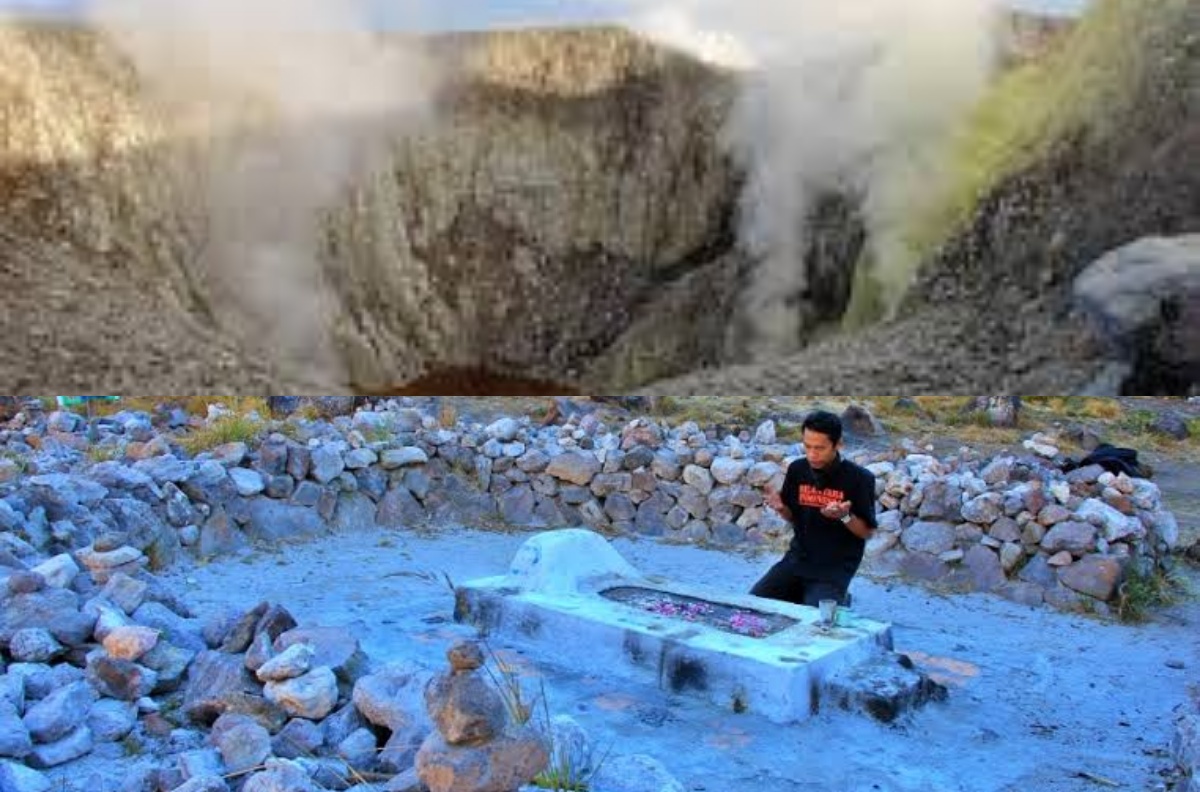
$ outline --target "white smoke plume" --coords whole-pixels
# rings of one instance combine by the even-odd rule
[[[372,30],[359,2],[346,0],[98,0],[89,7],[90,20],[127,53],[170,126],[204,149],[202,173],[193,173],[206,227],[197,276],[207,290],[217,322],[269,357],[291,381],[326,389],[344,388],[346,376],[331,333],[332,297],[324,282],[320,260],[323,213],[336,206],[348,186],[378,162],[407,123],[422,119],[430,104],[434,77],[415,51]]]
[[[755,359],[793,351],[800,345],[803,318],[796,306],[807,285],[802,261],[808,238],[806,221],[817,197],[831,189],[848,189],[866,195],[865,212],[879,279],[887,283],[898,218],[928,198],[929,186],[937,182],[938,153],[986,84],[994,62],[994,0],[672,0],[633,0],[632,27],[717,63],[747,69],[745,85],[728,128],[728,144],[749,175],[741,210],[741,241],[760,261],[741,307],[751,336],[735,345]],[[887,287],[898,294],[909,275],[900,272]]]

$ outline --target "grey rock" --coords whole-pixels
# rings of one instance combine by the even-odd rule
[[[114,742],[122,739],[132,731],[136,724],[137,708],[135,704],[108,698],[104,698],[94,703],[88,715],[86,724],[97,742]]]
[[[336,704],[338,693],[337,680],[332,670],[325,666],[319,666],[301,676],[291,679],[267,682],[264,688],[264,696],[284,709],[290,716],[318,720],[329,714]]]
[[[334,530],[340,532],[352,532],[374,530],[377,506],[369,496],[361,492],[342,493],[338,496],[333,525]]]
[[[1009,517],[1001,517],[991,525],[988,531],[988,535],[1001,542],[1018,542],[1021,538],[1021,531],[1019,526],[1016,521]]]
[[[590,485],[590,490],[597,498],[603,498],[615,493],[629,492],[632,488],[632,476],[627,472],[621,473],[599,473],[593,479]]]
[[[315,777],[310,777],[308,773],[302,766],[290,760],[268,759],[262,772],[258,772],[247,778],[240,792],[320,792],[324,787],[317,784],[318,779],[330,785],[345,784],[344,780],[352,774],[339,768],[331,772],[322,772],[320,768],[324,767],[329,760],[318,760]]]
[[[32,738],[26,725],[14,706],[7,700],[1,700],[0,705],[0,757],[22,758],[28,755],[33,748]]]
[[[229,792],[229,787],[220,775],[202,775],[189,779],[184,783],[174,788],[171,792]]]
[[[201,463],[189,473],[186,479],[177,485],[192,501],[215,506],[226,502],[237,496],[233,482],[224,466],[213,460]]]
[[[519,485],[503,493],[497,500],[502,519],[511,525],[528,526],[538,523],[534,515],[535,495],[531,487],[524,485]]]
[[[413,446],[383,451],[380,462],[381,467],[387,470],[391,470],[414,465],[423,465],[429,462],[429,458],[423,449]]]
[[[1043,549],[1052,554],[1065,549],[1078,557],[1095,549],[1097,534],[1096,528],[1091,524],[1080,522],[1070,521],[1059,523],[1049,530],[1042,539],[1040,544]]]
[[[312,509],[275,500],[258,498],[249,504],[250,519],[246,527],[246,536],[254,540],[277,541],[292,541],[319,536],[327,533],[328,529],[318,513]]]
[[[983,591],[993,591],[1006,582],[1006,576],[1001,563],[1000,557],[993,551],[981,545],[974,545],[966,550],[963,560],[963,565],[969,572],[971,585],[974,590]]]
[[[155,646],[140,659],[140,664],[155,672],[157,679],[152,692],[157,694],[173,692],[181,686],[190,665],[197,653],[193,650],[177,647],[161,639]]]
[[[25,697],[30,700],[44,699],[54,691],[84,679],[85,675],[82,669],[63,663],[54,665],[13,663],[8,670],[8,677],[20,680]]]
[[[344,460],[346,469],[352,471],[360,470],[368,467],[374,464],[378,459],[377,454],[372,450],[368,448],[359,448],[351,451],[346,454]]]
[[[1040,586],[1045,589],[1054,588],[1057,584],[1057,573],[1048,565],[1048,557],[1044,555],[1036,555],[1028,561],[1018,574],[1020,580]]]
[[[712,541],[716,544],[722,546],[732,547],[744,542],[746,539],[746,531],[735,524],[730,522],[721,522],[713,525],[711,536]]]
[[[419,500],[424,500],[428,495],[430,490],[433,485],[429,475],[424,468],[412,468],[405,471],[402,484]]]
[[[58,588],[69,588],[75,577],[80,572],[80,568],[69,554],[64,553],[55,556],[33,567],[30,571],[41,575],[46,585]]]
[[[229,474],[239,495],[246,497],[257,495],[263,492],[265,488],[265,484],[262,474],[256,470],[245,468],[236,467],[229,470]]]
[[[984,467],[980,474],[985,483],[994,486],[1006,484],[1010,479],[1012,474],[1015,461],[1012,457],[998,457]]]
[[[357,706],[352,702],[337,710],[322,721],[319,725],[324,734],[326,744],[335,745],[339,743],[355,730],[367,725],[368,721],[364,717]],[[303,723],[312,723],[301,719],[294,719]],[[413,700],[419,704],[421,700],[419,697]],[[415,711],[424,711],[419,705]]]
[[[918,552],[936,555],[949,550],[953,548],[956,538],[954,525],[944,522],[917,521],[902,532],[901,540],[905,548],[911,552]]]
[[[24,483],[29,488],[31,497],[34,503],[45,508],[50,519],[65,519],[71,517],[71,507],[78,506],[94,508],[110,494],[108,488],[86,477],[59,473],[28,476]]]
[[[198,522],[201,518],[198,512],[193,506],[189,498],[174,483],[167,483],[163,488],[164,498],[166,502],[166,513],[168,523],[177,528]]]
[[[280,681],[300,676],[310,670],[315,651],[310,644],[302,643],[297,643],[290,646],[282,652],[268,660],[256,670],[256,676],[261,681]]]
[[[247,458],[248,448],[245,442],[236,441],[223,444],[213,448],[206,454],[229,469],[235,468]]]
[[[45,628],[59,641],[68,646],[81,646],[90,638],[95,620],[80,612],[78,596],[72,591],[51,588],[29,593],[12,595],[4,599],[0,612],[0,643],[10,643],[15,631],[26,628]]]
[[[9,646],[9,653],[16,662],[40,663],[47,662],[63,654],[66,650],[54,637],[49,631],[43,628],[24,628],[13,633]]]
[[[1181,372],[1193,372],[1191,380],[1196,381],[1195,373],[1200,363],[1195,308],[1200,288],[1200,258],[1197,254],[1198,237],[1193,234],[1176,237],[1145,237],[1113,250],[1085,268],[1076,278],[1072,288],[1075,301],[1105,345],[1110,356],[1127,363],[1152,364]],[[1142,361],[1144,355],[1150,355],[1154,360]]]
[[[246,715],[231,713],[224,713],[213,724],[210,740],[220,754],[227,772],[232,773],[240,773],[262,764],[271,753],[271,735],[258,723]]]
[[[709,471],[713,479],[719,484],[726,485],[733,484],[739,481],[751,466],[751,462],[744,459],[734,459],[729,457],[719,456],[713,460]]]
[[[185,688],[183,712],[189,719],[202,724],[210,724],[229,708],[229,699],[236,694],[257,692],[258,686],[243,664],[241,657],[217,651],[202,651],[196,658]]]
[[[151,458],[140,460],[133,464],[134,470],[147,474],[167,491],[166,484],[177,485],[187,480],[197,467],[195,462],[180,459],[167,455],[162,455]]]
[[[535,448],[530,448],[522,456],[517,459],[517,464],[518,468],[529,474],[536,474],[544,472],[548,466],[551,458],[545,453],[539,449]]]
[[[135,701],[150,694],[158,683],[157,672],[131,661],[112,658],[100,652],[89,654],[86,672],[90,684],[103,695],[127,701]]]
[[[1111,506],[1099,500],[1092,498],[1084,501],[1076,510],[1076,517],[1083,521],[1092,523],[1102,529],[1104,537],[1110,543],[1120,541],[1129,537],[1140,537],[1145,535],[1144,527],[1139,520],[1123,514]]]
[[[289,446],[285,473],[298,481],[304,481],[310,473],[312,456],[310,449],[302,446]]]
[[[922,520],[957,522],[962,519],[962,490],[956,485],[943,479],[939,479],[931,482],[924,487],[922,500],[917,516]]]
[[[372,724],[397,732],[416,726],[428,729],[431,725],[424,704],[424,690],[433,676],[430,671],[412,662],[394,662],[376,672],[361,678],[354,685],[352,699],[357,711]]]
[[[200,748],[182,752],[175,760],[180,774],[184,779],[192,779],[207,776],[219,776],[224,774],[225,768],[220,752],[214,748]]]
[[[90,730],[85,726],[80,726],[68,735],[57,741],[43,745],[35,745],[31,753],[26,759],[27,764],[31,767],[42,769],[58,766],[88,754],[94,748],[94,741]]]
[[[695,464],[690,464],[684,467],[682,477],[684,482],[694,488],[702,495],[707,496],[713,490],[713,478],[708,469]]]
[[[132,614],[144,603],[149,586],[146,582],[131,577],[123,573],[116,573],[111,576],[101,592],[103,597],[127,614]]]
[[[6,582],[6,587],[11,594],[30,594],[40,591],[46,587],[45,578],[39,573],[22,569],[11,572]]]
[[[402,486],[393,486],[379,502],[374,521],[380,526],[389,528],[412,527],[423,524],[428,518],[426,510],[416,499],[408,489]]]
[[[255,467],[265,478],[269,478],[287,473],[287,466],[290,450],[288,444],[284,442],[269,441],[259,446],[258,457]]]
[[[645,446],[635,446],[623,452],[618,451],[613,454],[620,454],[620,468],[626,471],[632,471],[646,469],[653,465],[655,457],[655,451]]]
[[[293,759],[304,756],[312,756],[324,745],[325,735],[323,725],[306,719],[294,718],[289,721],[272,740],[272,752],[276,757]]]
[[[1044,591],[1043,587],[1033,583],[1018,581],[1009,581],[996,589],[995,593],[1011,601],[1033,607],[1040,606],[1044,600]]]
[[[315,481],[300,481],[303,491],[300,497],[296,497],[296,480],[284,473],[284,475],[272,475],[270,479],[266,480],[265,492],[267,497],[282,500],[292,499],[292,503],[302,506],[310,506],[317,503],[317,498],[320,492],[320,485]],[[239,517],[239,522],[243,522]]]
[[[366,728],[361,728],[353,732],[337,745],[337,755],[353,768],[359,771],[370,771],[375,767],[378,746],[374,732]]]
[[[247,541],[244,535],[230,518],[225,508],[218,506],[212,512],[200,530],[199,547],[199,553],[202,558],[210,558],[223,555],[228,555],[245,546]]]
[[[968,521],[985,526],[990,525],[1003,516],[1003,502],[1001,496],[995,493],[985,493],[974,498],[966,503],[962,509],[962,518]]]
[[[601,465],[594,455],[589,453],[573,452],[568,452],[555,457],[551,460],[546,469],[546,473],[560,480],[582,487],[589,485],[593,477],[601,471]]]
[[[336,478],[344,471],[345,467],[341,452],[329,446],[319,446],[311,451],[311,477],[321,484],[327,483]]]
[[[376,465],[362,470],[354,471],[359,491],[369,497],[372,501],[377,502],[383,497],[387,490],[388,484],[388,475]]]
[[[1068,482],[1074,484],[1093,484],[1106,472],[1104,468],[1097,464],[1092,464],[1070,471],[1066,477]]]
[[[6,792],[50,792],[53,785],[49,778],[36,770],[28,768],[15,762],[0,760],[0,788]]]

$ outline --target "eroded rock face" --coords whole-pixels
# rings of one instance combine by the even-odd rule
[[[1013,146],[1024,153],[991,173],[961,222],[939,229],[937,245],[923,257],[918,275],[893,319],[853,335],[830,336],[789,357],[761,365],[729,367],[656,383],[647,393],[698,394],[715,392],[772,393],[820,382],[828,392],[867,392],[900,387],[908,392],[1091,392],[1097,395],[1182,393],[1196,381],[1184,368],[1154,365],[1172,356],[1160,344],[1178,352],[1187,348],[1183,329],[1198,310],[1190,301],[1171,304],[1145,359],[1113,372],[1102,341],[1072,309],[1072,280],[1089,265],[1122,246],[1144,237],[1181,235],[1200,229],[1200,107],[1194,99],[1200,80],[1200,60],[1192,43],[1200,25],[1200,6],[1185,0],[1165,0],[1159,3],[1114,2],[1102,4],[1103,24],[1083,25],[1063,45],[1073,49],[1069,56],[1048,66],[1048,82],[1094,85],[1098,92],[1066,103],[1047,101],[1054,111],[1037,120],[1058,130],[1050,140],[1042,130],[1027,137],[1042,144]],[[1146,54],[1133,69],[1114,68],[1108,52],[1126,48]]]
[[[502,359],[513,370],[559,379],[565,369],[583,372],[590,360],[630,327],[637,309],[669,285],[729,252],[738,178],[717,140],[736,86],[733,75],[614,28],[440,37],[425,43],[441,76],[432,123],[411,135],[397,128],[390,160],[353,185],[330,210],[322,261],[335,308],[326,319],[350,380],[363,388],[402,382],[431,365],[473,365]],[[7,382],[115,382],[137,375],[138,386],[257,382],[281,377],[257,341],[221,312],[222,286],[202,260],[208,219],[200,186],[214,152],[231,141],[212,139],[181,145],[182,124],[156,106],[128,60],[107,41],[80,29],[7,23],[0,27],[0,68],[22,77],[16,89],[0,97],[4,109],[0,177],[6,187],[4,247],[14,254],[5,272],[17,300],[4,344]],[[69,319],[55,322],[64,281],[86,290]],[[94,357],[81,371],[64,367],[87,338]],[[62,275],[57,300],[40,275],[51,262]],[[53,345],[30,343],[52,323],[60,335]],[[54,98],[64,91],[76,98],[65,104]]]

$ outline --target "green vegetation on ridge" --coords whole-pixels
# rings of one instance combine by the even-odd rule
[[[1195,13],[1194,0],[1098,0],[1056,50],[999,76],[952,140],[941,184],[934,185],[928,199],[914,200],[914,211],[904,222],[897,245],[865,254],[855,284],[854,299],[847,313],[847,326],[861,325],[889,305],[895,307],[902,295],[881,294],[881,283],[906,283],[955,233],[967,227],[983,199],[1009,179],[1044,159],[1058,147],[1102,142],[1126,130],[1139,112],[1157,68],[1194,53],[1200,41],[1186,15]]]

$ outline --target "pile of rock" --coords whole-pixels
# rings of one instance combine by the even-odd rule
[[[430,792],[509,792],[529,782],[548,765],[549,753],[544,738],[526,724],[512,723],[501,695],[477,672],[484,664],[483,653],[477,644],[465,642],[452,647],[448,653],[451,671],[434,679],[425,691],[426,708],[437,729],[423,743],[416,757],[416,773]]]
[[[116,572],[101,589],[88,592],[94,575],[70,572],[67,563],[47,563],[35,571],[8,573],[0,617],[0,637],[13,661],[0,678],[0,750],[5,774],[23,779],[17,790],[49,788],[33,769],[54,768],[94,752],[102,758],[119,759],[133,746],[157,745],[156,754],[179,754],[145,768],[126,782],[125,789],[228,789],[227,779],[246,776],[244,789],[344,788],[355,775],[380,772],[393,775],[412,767],[417,747],[430,729],[417,704],[428,674],[415,667],[390,666],[370,675],[356,639],[342,628],[300,628],[284,607],[262,603],[245,613],[200,623],[179,602],[153,600],[156,579],[143,572],[140,579]],[[270,786],[258,776],[283,777],[301,771],[307,785]]]
[[[924,455],[907,455],[899,459],[868,464],[877,477],[880,530],[868,545],[868,567],[879,574],[899,573],[968,590],[992,591],[1022,602],[1072,608],[1090,599],[1089,607],[1101,609],[1114,597],[1123,575],[1134,565],[1145,575],[1157,560],[1166,560],[1179,543],[1179,528],[1171,512],[1164,508],[1158,487],[1150,481],[1111,473],[1093,465],[1064,474],[1034,458],[1001,457],[956,467]],[[1043,454],[1058,454],[1041,438],[1031,444]]]
[[[20,463],[0,488],[0,547],[16,559],[68,551],[96,574],[169,567],[182,552],[204,558],[236,551],[254,542],[303,538],[331,531],[410,527],[424,523],[506,524],[541,528],[583,525],[614,534],[627,533],[725,546],[781,544],[791,529],[762,503],[764,485],[780,486],[787,464],[802,452],[798,444],[778,442],[774,422],[764,422],[754,433],[720,436],[689,421],[673,427],[640,417],[612,430],[594,413],[577,411],[561,426],[538,426],[528,419],[505,417],[487,426],[457,422],[448,427],[400,399],[329,420],[292,417],[254,444],[231,442],[189,458],[167,434],[155,433],[149,415],[129,412],[87,423],[71,413],[19,413],[0,435],[0,442]],[[875,471],[882,532],[871,545],[872,568],[1063,607],[1075,607],[1079,594],[1102,603],[1111,599],[1128,564],[1162,564],[1179,543],[1179,530],[1153,482],[1111,476],[1095,468],[1061,474],[1052,437],[1035,437],[1024,455],[985,461],[968,454],[940,460],[911,448],[850,455]],[[848,420],[869,430],[872,419],[859,408]],[[92,463],[97,447],[118,458]],[[227,420],[214,408],[209,422]]]

